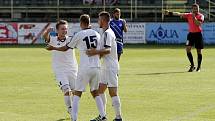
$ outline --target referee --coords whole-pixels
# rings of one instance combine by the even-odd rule
[[[167,9],[164,14],[166,15],[173,16],[179,16],[187,20],[188,22],[189,28],[189,32],[187,36],[186,48],[187,56],[190,62],[190,67],[188,71],[188,72],[192,72],[196,69],[197,72],[200,72],[202,59],[202,53],[201,51],[204,47],[203,39],[202,34],[202,28],[201,26],[204,20],[204,15],[199,12],[199,5],[197,4],[193,4],[192,7],[192,12],[188,13],[170,12]],[[194,46],[194,44],[197,51],[198,57],[197,56],[198,64],[197,69],[194,65],[193,58],[191,51],[192,46]]]

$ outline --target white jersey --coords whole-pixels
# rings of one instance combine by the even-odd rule
[[[77,70],[77,63],[74,50],[72,49],[70,49],[64,52],[60,51],[52,50],[52,66],[55,73],[64,72],[68,72],[72,70]],[[58,40],[58,37],[56,36],[50,36],[50,40],[49,44],[52,46],[56,47],[60,47],[64,46],[71,41],[71,37],[66,36],[66,39],[62,40]]]
[[[86,29],[82,30],[76,34],[74,36],[72,40],[67,46],[71,48],[73,48],[77,47],[79,49],[80,55],[80,61],[79,68],[94,67],[100,67],[100,62],[99,55],[90,56],[90,58],[86,53],[86,51],[91,48],[100,49],[100,37],[99,33],[92,29]]]
[[[102,48],[109,48],[111,49],[110,53],[105,55],[103,58],[102,69],[117,70],[119,70],[119,64],[117,54],[117,49],[116,38],[114,33],[111,28],[109,28],[103,32],[101,39],[102,44]]]

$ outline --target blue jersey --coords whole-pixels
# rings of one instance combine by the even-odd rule
[[[110,27],[113,31],[116,37],[117,47],[117,53],[123,53],[123,35],[124,25],[122,24],[124,24],[122,19],[116,20],[112,19],[110,22]]]
[[[114,32],[117,39],[119,39],[123,40],[123,35],[124,25],[122,24],[124,24],[122,19],[116,20],[112,19],[110,22],[110,27]]]

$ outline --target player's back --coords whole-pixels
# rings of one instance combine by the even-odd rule
[[[82,30],[76,34],[74,36],[72,40],[67,46],[72,47],[72,48],[77,47],[79,49],[80,55],[80,62],[79,66],[80,68],[93,67],[100,67],[100,64],[99,55],[92,56],[88,56],[86,53],[87,50],[91,48],[98,49],[99,49],[100,43],[100,37],[99,33],[94,30],[89,28],[90,29],[86,29]]]
[[[102,35],[101,40],[103,47],[110,47],[111,50],[109,54],[105,55],[103,58],[102,68],[104,69],[108,69],[119,70],[119,66],[117,54],[117,49],[116,38],[114,33],[111,28],[107,29]]]
[[[60,51],[52,50],[52,66],[54,71],[56,72],[60,72],[64,71],[62,72],[73,70],[77,70],[77,63],[74,50],[72,49],[70,49],[64,52]],[[71,37],[65,36],[67,37],[63,40],[59,40],[57,36],[50,36],[50,40],[49,44],[55,47],[60,47],[64,46],[71,41]]]

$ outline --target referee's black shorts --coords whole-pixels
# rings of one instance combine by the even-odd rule
[[[201,32],[191,33],[190,31],[187,36],[187,39],[186,46],[194,46],[195,44],[195,48],[198,49],[203,49],[204,47],[203,37]]]

